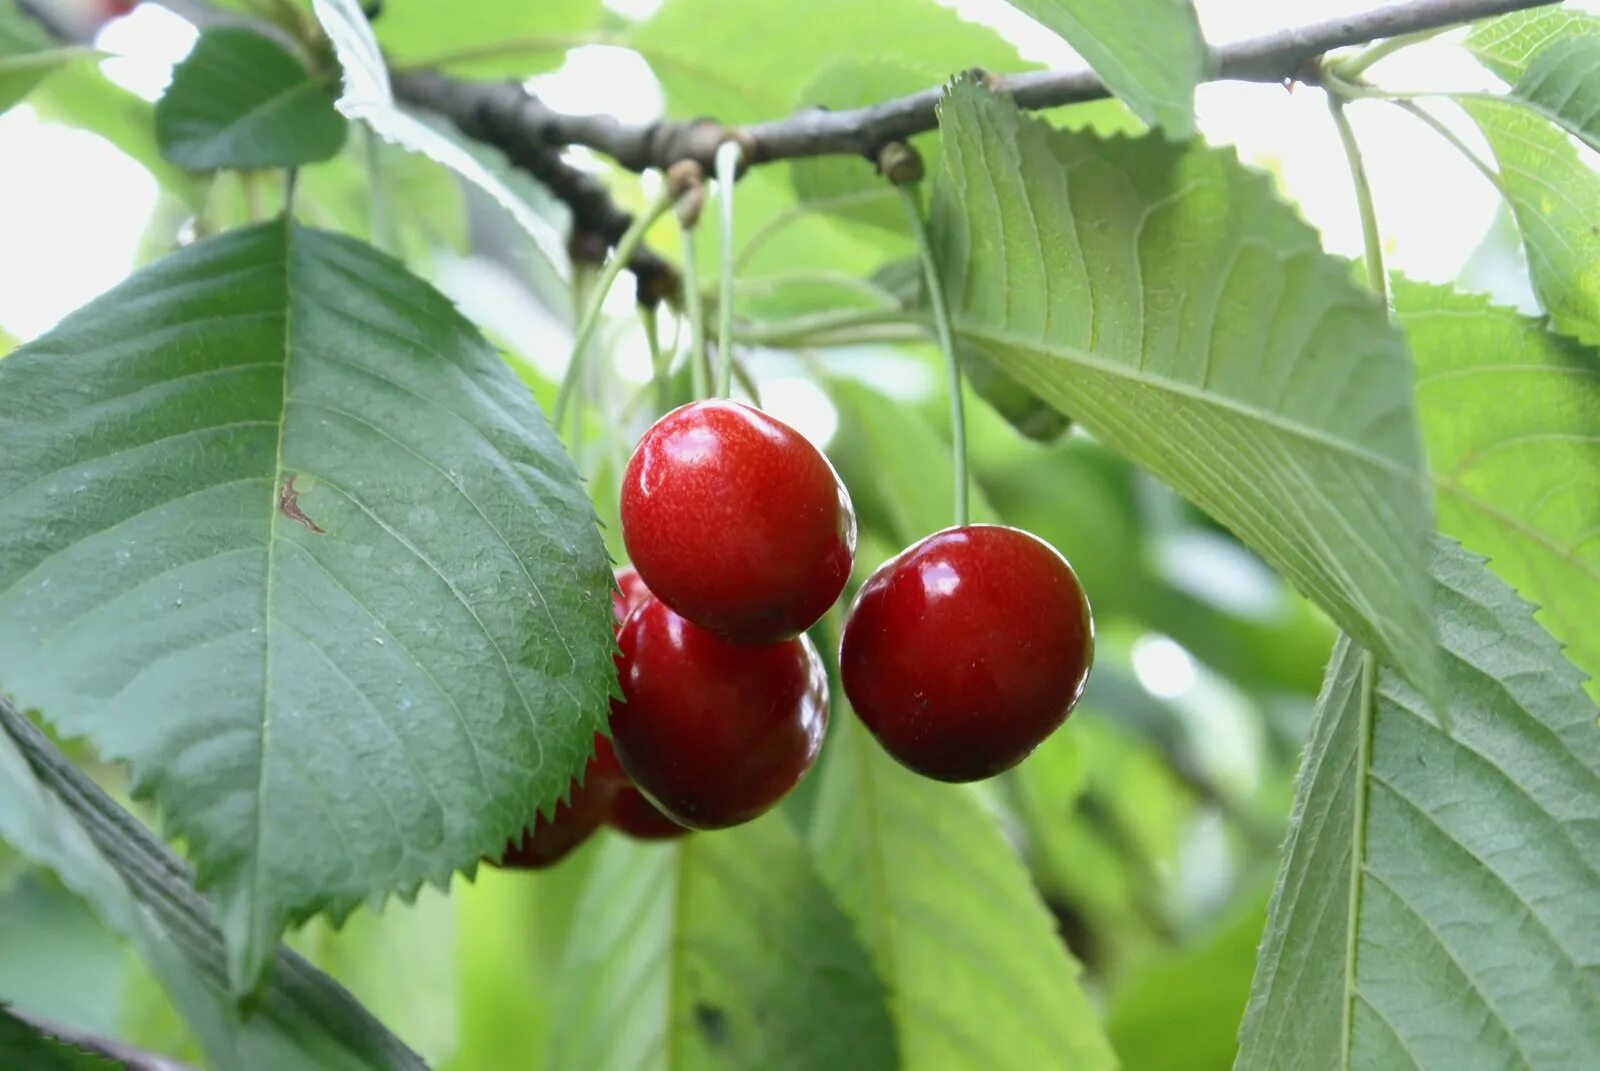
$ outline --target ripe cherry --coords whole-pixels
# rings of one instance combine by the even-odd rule
[[[666,414],[644,434],[625,471],[621,497],[621,531],[632,561],[654,595],[687,619],[740,644],[770,643],[797,636],[816,621],[839,596],[852,568],[857,528],[849,496],[827,459],[795,430],[757,409],[725,399],[687,404]]]
[[[1093,625],[1089,606],[1072,566],[1051,545],[1028,533],[1004,526],[975,525],[948,529],[925,538],[879,568],[860,590],[843,631],[840,665],[844,689],[858,715],[892,756],[914,771],[939,780],[961,782],[986,778],[1015,766],[1066,719],[1081,694],[1093,659]]]
[[[796,785],[815,760],[827,722],[827,683],[816,649],[803,637],[758,647],[738,646],[684,619],[655,597],[632,611],[620,629],[617,662],[623,699],[612,703],[611,729],[616,755],[632,781],[661,811],[681,825],[699,829],[725,828],[751,820],[771,808]]]
[[[649,841],[674,839],[686,835],[690,830],[668,817],[635,787],[627,785],[618,789],[607,817],[608,824],[633,839]]]
[[[568,800],[558,805],[551,819],[539,814],[532,827],[524,831],[521,837],[508,842],[498,865],[510,869],[544,869],[557,863],[590,837],[607,818],[619,789],[626,783],[609,741],[596,733],[595,740],[596,753],[588,760],[581,784],[575,779],[571,785]]]
[[[622,782],[617,789],[607,819],[610,825],[634,839],[645,840],[673,839],[684,835],[689,831],[665,815],[628,781],[609,748],[616,777]],[[612,596],[615,622],[618,628],[631,610],[652,595],[632,566],[628,565],[614,571],[618,589]]]

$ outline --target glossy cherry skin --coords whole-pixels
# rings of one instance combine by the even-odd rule
[[[551,819],[538,815],[533,826],[525,831],[521,837],[508,842],[498,865],[510,869],[543,869],[552,866],[568,855],[593,834],[607,819],[618,791],[627,784],[609,741],[597,734],[595,738],[596,753],[588,761],[581,784],[575,779],[571,785],[568,800],[558,805]]]
[[[963,782],[989,777],[1015,766],[1065,720],[1082,693],[1093,659],[1093,627],[1089,604],[1068,561],[1049,544],[1028,533],[1004,526],[975,525],[948,529],[925,538],[879,568],[857,594],[842,635],[840,665],[844,689],[857,714],[892,756],[913,771],[942,781]]]
[[[633,839],[648,841],[675,839],[687,835],[691,830],[676,822],[661,811],[639,790],[629,785],[618,789],[607,817],[607,824]]]
[[[757,647],[736,645],[684,619],[654,597],[631,612],[619,632],[617,661],[622,699],[612,702],[612,739],[618,759],[636,788],[678,824],[697,829],[725,828],[751,820],[771,808],[797,784],[816,758],[827,723],[827,684],[819,656],[805,637]]]
[[[663,416],[641,439],[625,471],[621,494],[621,530],[630,558],[652,593],[680,615],[733,641],[748,644],[772,643],[796,636],[812,625],[837,600],[852,569],[857,527],[849,496],[827,459],[795,430],[757,409],[728,400],[707,400],[683,406]]]
[[[626,835],[639,840],[658,840],[673,839],[684,835],[689,831],[665,815],[628,781],[607,741],[606,748],[615,776],[621,783],[615,793],[607,818],[608,824]],[[618,589],[612,596],[615,623],[619,627],[629,612],[652,595],[630,564],[614,571]]]

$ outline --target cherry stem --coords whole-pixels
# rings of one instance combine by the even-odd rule
[[[955,525],[964,527],[969,521],[968,493],[969,483],[962,378],[943,286],[926,227],[917,185],[909,182],[896,185],[905,209],[910,229],[916,241],[937,340],[947,368],[951,411]]]
[[[1453,23],[1390,37],[1369,45],[1358,53],[1332,64],[1341,76],[1347,79],[1354,79],[1381,60],[1407,47],[1424,42],[1458,27],[1462,23]]]
[[[1358,142],[1344,110],[1345,100],[1334,93],[1329,93],[1329,106],[1350,170],[1364,239],[1366,270],[1369,285],[1383,304],[1386,316],[1390,315],[1388,281],[1382,254],[1381,236],[1371,189]],[[1358,743],[1358,761],[1364,771],[1370,763],[1372,724],[1376,700],[1377,660],[1371,651],[1364,651],[1362,661],[1362,701]],[[1448,735],[1452,732],[1452,720],[1447,705],[1429,703],[1436,714],[1440,728]],[[1364,829],[1366,801],[1358,796],[1354,828],[1359,839]],[[1353,884],[1350,908],[1352,919],[1360,905]],[[1349,1052],[1349,1039],[1347,1030],[1342,1042]],[[1361,844],[1358,840],[1358,862]]]
[[[574,310],[578,313],[587,308],[594,294],[600,271],[593,263],[575,262],[572,266],[571,299]],[[581,472],[585,471],[581,456],[586,446],[581,408],[575,408],[570,417],[570,428],[564,426],[558,416],[554,425],[557,435],[567,433],[569,451]],[[598,347],[591,340],[574,351],[570,366],[582,368],[577,390],[589,405],[593,405],[593,367],[587,360],[588,351]]]
[[[720,267],[717,344],[719,361],[717,375],[716,394],[720,397],[731,397],[733,360],[732,331],[735,251],[734,246],[734,189],[742,153],[741,147],[737,141],[727,141],[718,146],[715,157],[715,173],[718,185],[721,259]]]
[[[1369,285],[1388,309],[1388,289],[1382,254],[1381,238],[1370,186],[1363,160],[1353,129],[1344,111],[1344,99],[1330,93],[1328,98],[1330,110],[1346,156],[1352,179],[1362,226],[1365,266]]]
[[[692,389],[696,400],[709,396],[710,389],[703,302],[700,286],[693,222],[686,223],[680,218],[682,241],[682,263],[681,267],[686,314],[690,324],[690,364]]]
[[[670,194],[664,189],[653,202],[633,221],[598,274],[578,325],[571,357],[560,384],[552,416],[552,424],[559,432],[580,381],[586,352],[600,321],[603,304],[612,286],[624,267],[629,263],[651,225],[671,206]]]
[[[654,305],[640,304],[639,311],[651,360],[652,383],[658,407],[664,411],[670,403],[670,359],[661,344],[658,311]]]

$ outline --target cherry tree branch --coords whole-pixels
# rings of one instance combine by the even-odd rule
[[[866,107],[834,111],[818,108],[747,126],[729,127],[714,119],[626,124],[609,115],[571,115],[551,108],[517,83],[482,83],[461,80],[426,70],[392,72],[393,89],[403,102],[442,114],[470,137],[500,149],[512,162],[544,185],[572,211],[574,256],[598,259],[625,234],[633,218],[615,202],[601,180],[562,159],[566,146],[583,146],[605,154],[629,170],[664,169],[688,159],[710,171],[718,145],[732,139],[742,144],[744,166],[812,156],[854,154],[874,159],[883,146],[935,128],[942,85]],[[1402,0],[1387,7],[1324,22],[1274,32],[1211,49],[1208,78],[1263,82],[1318,81],[1318,58],[1331,50],[1445,27],[1548,4],[1553,0]],[[979,72],[993,91],[1008,95],[1022,108],[1039,109],[1109,97],[1110,92],[1091,69],[996,75]],[[672,296],[680,284],[673,267],[642,245],[630,262],[643,300]],[[200,0],[159,0],[199,25],[242,19]],[[26,11],[45,17],[42,0],[19,0]]]
[[[867,107],[843,110],[809,109],[784,118],[733,128],[711,119],[627,125],[609,115],[573,115],[553,110],[517,83],[478,83],[458,80],[430,70],[395,73],[394,89],[401,99],[444,115],[466,130],[469,125],[492,135],[491,142],[512,155],[578,144],[600,152],[633,171],[667,167],[681,160],[694,160],[710,171],[718,145],[731,139],[742,143],[745,165],[820,155],[859,154],[872,159],[883,146],[935,128],[942,85]],[[1263,82],[1316,81],[1316,60],[1329,50],[1440,28],[1547,4],[1553,0],[1406,0],[1384,8],[1301,27],[1286,29],[1211,49],[1208,78]],[[990,88],[1030,110],[1105,98],[1111,93],[1089,68],[1078,69],[984,76]]]

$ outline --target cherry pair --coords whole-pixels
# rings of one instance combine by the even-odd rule
[[[618,760],[641,791],[672,819],[697,829],[723,828],[751,820],[774,806],[806,774],[820,747],[828,716],[826,676],[814,646],[802,634],[838,599],[854,563],[855,519],[848,495],[827,459],[793,429],[755,408],[722,399],[684,405],[663,417],[643,436],[626,470],[621,487],[621,529],[636,574],[619,573],[620,599],[631,608],[619,631],[617,664],[622,701],[613,704],[611,724]]]
[[[600,738],[585,781],[546,827],[541,818],[517,855],[546,846],[564,856],[606,817],[623,829],[722,828],[750,820],[769,809],[799,782],[819,751],[827,719],[827,683],[816,650],[800,634],[837,600],[854,562],[855,520],[848,495],[827,460],[791,428],[752,407],[711,400],[674,409],[646,433],[627,468],[622,487],[622,535],[636,566],[617,573],[618,667],[622,700],[611,709],[615,759]],[[1016,765],[1065,720],[1083,690],[1093,655],[1093,620],[1077,576],[1055,548],[1027,532],[995,525],[969,525],[936,532],[875,571],[855,599],[842,637],[839,670],[856,713],[893,757],[923,775],[952,782],[986,778]],[[590,784],[620,784],[602,804],[590,803]]]

